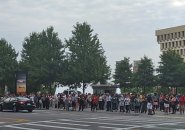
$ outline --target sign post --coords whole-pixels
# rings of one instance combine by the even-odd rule
[[[21,95],[26,94],[27,80],[27,73],[23,71],[17,71],[16,74],[16,94],[17,94]]]

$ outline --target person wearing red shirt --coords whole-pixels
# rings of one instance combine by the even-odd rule
[[[184,111],[185,99],[184,95],[181,95],[179,98],[179,106],[180,114],[184,114]]]
[[[94,112],[96,108],[96,112],[97,110],[98,102],[99,100],[99,95],[98,97],[95,93],[92,97],[92,110],[90,110]]]

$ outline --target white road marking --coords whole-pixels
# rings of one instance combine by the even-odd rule
[[[138,128],[155,128],[162,125],[168,125],[170,123],[163,123],[159,124],[152,124],[154,125],[150,124],[144,125],[129,127],[121,129],[124,130],[126,129],[126,130]],[[173,125],[177,124],[178,123],[174,123]]]
[[[51,121],[53,122],[49,121],[43,121],[43,122],[56,124],[64,124],[69,125],[82,126],[89,126],[91,125],[78,124],[71,123],[59,122],[55,122]]]
[[[13,125],[23,125],[28,123],[19,123],[17,124],[10,124]],[[33,122],[28,122],[31,123],[35,123],[46,122],[44,121],[37,121]],[[49,121],[57,121],[55,120],[46,120]]]
[[[58,120],[64,121],[77,122],[87,123],[92,124],[98,124],[103,125],[101,124],[105,125],[109,125],[120,126],[126,126],[124,125],[129,126],[134,126],[136,125],[131,125],[127,124],[129,125],[125,124],[118,124],[114,123],[102,122],[94,122],[88,121],[76,120],[64,119],[60,119]]]
[[[166,129],[170,128],[170,124],[171,126],[175,125],[174,126],[185,122],[173,122],[173,120],[165,120],[149,118],[145,118],[131,117],[133,118],[127,117],[120,117],[116,116],[110,117],[94,117],[90,116],[90,118],[69,119],[58,119],[52,120],[38,121],[26,123],[15,124],[0,126],[1,127],[6,127],[23,130],[39,130],[41,129],[27,128],[22,127],[24,126],[19,126],[24,124],[25,125],[35,126],[39,128],[40,127],[47,127],[60,129],[79,130],[90,130],[88,129],[79,128],[75,128],[75,124],[77,126],[82,126],[90,128],[91,124],[93,124],[93,126],[97,126],[99,128],[111,129],[116,130],[128,130],[136,128],[154,128],[158,129],[162,126]],[[61,124],[61,125],[56,126],[56,125],[53,124]],[[63,126],[62,124],[63,124],[68,126],[63,127]],[[185,130],[185,129],[175,129],[178,130]],[[73,125],[74,126],[73,128],[69,125]],[[45,123],[49,123],[47,124],[45,126]],[[115,122],[110,122],[110,121],[114,121]],[[3,124],[3,122],[0,122],[1,123]]]
[[[100,126],[98,127],[108,129],[119,130],[123,130],[124,128],[111,127],[104,126]]]
[[[23,127],[19,127],[11,125],[5,125],[7,126],[3,126],[6,127],[15,129],[28,130],[41,130],[39,129],[27,128]]]
[[[173,125],[177,125],[177,123],[162,123],[160,124],[152,124],[154,125],[150,124],[137,126],[128,127],[124,128],[111,127],[105,126],[98,126],[101,128],[106,128],[116,130],[128,130],[138,128],[158,128],[158,126],[165,125],[170,125],[168,124]],[[181,129],[176,129],[179,130]],[[168,127],[167,129],[169,129]],[[185,130],[184,128],[183,130]],[[180,122],[179,121],[179,123],[180,123]],[[182,123],[182,122],[181,121],[181,123]]]
[[[177,123],[173,123],[175,122],[171,123],[162,123],[157,125],[177,125]]]
[[[85,119],[96,120],[107,121],[111,121],[113,120],[117,122],[118,124],[118,122],[121,123],[119,122],[126,124],[132,122],[133,125],[129,125],[132,126],[144,125],[143,124],[144,122],[145,124],[147,119],[147,124],[148,124],[155,125],[153,124],[157,125],[161,123],[161,122],[166,123],[170,124],[168,125],[173,125],[173,121],[169,122],[171,121],[167,121],[156,119],[148,119],[147,117],[146,121],[144,118],[144,120],[138,119],[132,119],[124,118],[123,120],[123,117],[119,118],[121,117],[116,117],[112,118],[108,117],[100,117],[96,118],[82,118]],[[128,124],[127,126],[129,126]]]
[[[46,127],[55,128],[64,129],[77,130],[88,130],[90,129],[85,129],[77,128],[67,127],[55,126],[47,125],[39,124],[25,123],[25,125],[30,125],[35,126]]]

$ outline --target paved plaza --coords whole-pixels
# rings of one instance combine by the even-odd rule
[[[35,110],[33,113],[21,112],[16,113],[12,112],[1,112],[0,115],[0,130],[56,130],[60,129],[67,130],[185,130],[185,115],[175,114],[177,115],[165,115],[161,112],[157,112],[156,115],[136,114],[133,113],[129,114],[125,114],[117,112],[104,112],[106,111],[100,112],[91,112],[87,110],[83,112],[78,112],[55,110]]]

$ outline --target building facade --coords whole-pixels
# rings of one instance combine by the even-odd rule
[[[180,26],[174,27],[164,29],[156,30],[155,34],[157,37],[157,41],[159,45],[160,43],[160,48],[161,52],[164,52],[170,49],[171,50],[177,51],[175,52],[179,54],[183,57],[181,58],[184,58],[185,60],[185,25]]]
[[[116,93],[116,89],[120,87],[118,85],[104,84],[100,84],[98,85],[92,85],[94,95],[95,94],[101,94],[108,93],[112,94]]]
[[[141,60],[135,60],[133,64],[133,73],[134,73],[138,72],[138,68],[140,63],[141,63]]]

